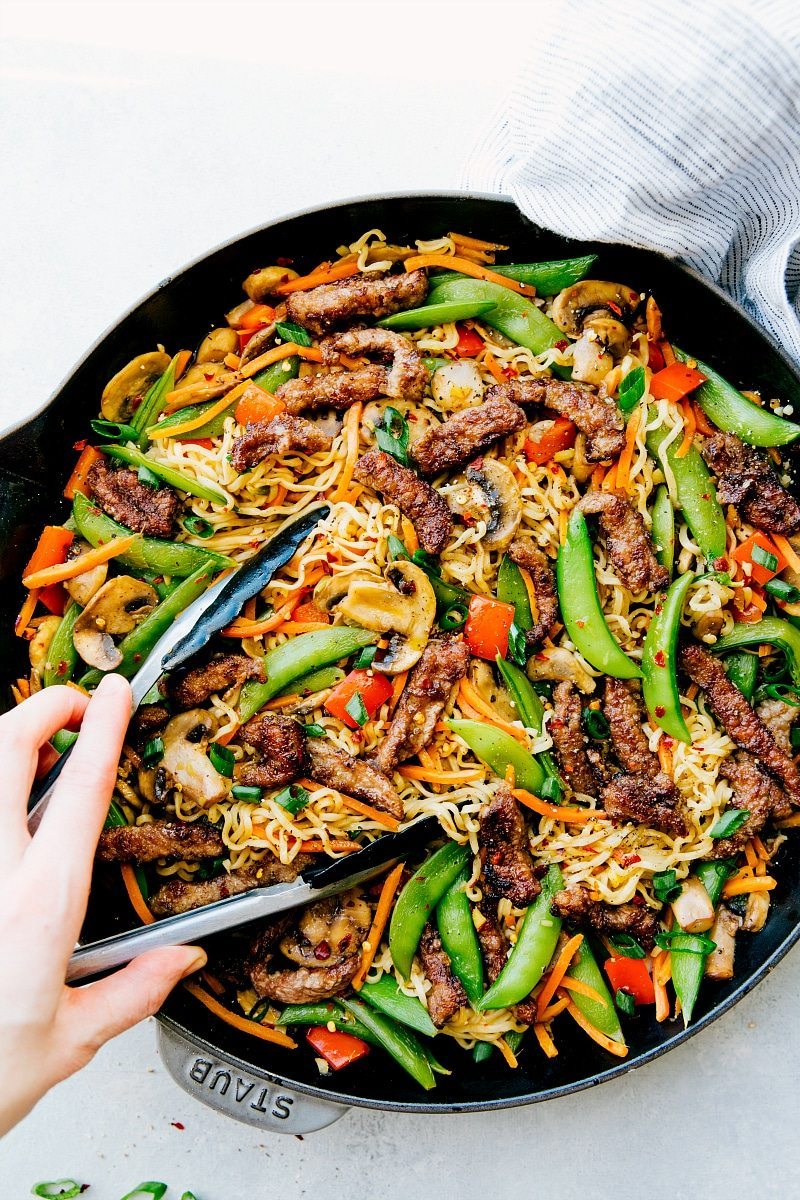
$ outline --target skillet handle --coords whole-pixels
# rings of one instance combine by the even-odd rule
[[[233,1119],[268,1132],[294,1135],[309,1133],[327,1127],[341,1118],[349,1109],[345,1106],[295,1092],[276,1081],[273,1077],[249,1067],[241,1068],[205,1051],[161,1018],[157,1026],[157,1043],[160,1056],[167,1070],[179,1087],[199,1101]]]

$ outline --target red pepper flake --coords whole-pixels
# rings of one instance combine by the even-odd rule
[[[672,738],[666,735],[662,736],[662,742],[667,749],[671,749],[675,743]]]
[[[619,316],[622,317],[622,311],[619,305],[614,302],[608,301],[606,307],[607,307],[614,312]]]
[[[666,656],[663,650],[660,650],[655,653],[654,660],[656,665],[662,668],[666,666]]]
[[[210,382],[214,380],[215,376],[213,372],[207,372],[203,374],[206,381]]]
[[[176,1121],[171,1122],[172,1127],[173,1127],[180,1131],[185,1131],[185,1126],[182,1122]]]
[[[323,961],[328,959],[331,954],[331,949],[329,943],[322,941],[314,948],[314,956],[319,960]]]
[[[502,369],[501,373],[506,379],[510,380],[518,377],[519,372],[513,366],[509,365]]]
[[[578,620],[577,622],[576,620],[576,624],[579,628],[583,628],[585,625],[585,621],[581,620]]]
[[[62,659],[59,661],[56,672],[59,677],[67,673],[68,665],[66,661]]]
[[[640,894],[636,893],[632,898],[631,903],[632,903],[638,906],[642,906],[645,903],[643,898]]]
[[[702,495],[702,499],[707,501],[711,498],[709,493],[705,493]]]
[[[666,714],[666,710],[664,706],[658,705],[654,711],[657,718],[663,718]]]
[[[276,259],[276,264],[281,267],[288,267],[292,265],[295,260],[291,257],[285,257],[281,256]]]
[[[568,347],[569,343],[567,339],[561,339],[555,343],[555,348],[561,351],[565,350]]]
[[[623,857],[621,864],[624,867],[628,867],[636,863],[641,861],[641,856],[634,854],[628,854]]]
[[[88,443],[87,439],[83,438],[73,444],[73,449],[76,451],[82,452],[86,447]]]

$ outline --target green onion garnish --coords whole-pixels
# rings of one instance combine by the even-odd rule
[[[441,576],[441,567],[434,557],[426,551],[422,549],[417,549],[411,556],[411,561],[426,571]]]
[[[404,543],[394,534],[389,534],[387,538],[387,547],[390,557],[394,560],[400,558],[405,559],[409,559],[410,557]]]
[[[263,1019],[272,1004],[271,998],[262,998],[257,1001],[246,1015],[249,1020],[259,1022]]]
[[[676,872],[673,868],[654,874],[653,878],[654,896],[662,903],[670,903],[682,893],[682,884],[678,882]]]
[[[234,799],[247,803],[253,804],[257,804],[261,802],[263,794],[262,788],[257,786],[245,785],[237,785],[232,786],[231,793]]]
[[[138,467],[137,476],[139,482],[151,488],[156,489],[161,486],[161,482],[158,476],[144,465]]]
[[[80,1184],[73,1180],[68,1179],[57,1180],[57,1181],[36,1183],[31,1189],[31,1195],[49,1198],[58,1197],[62,1200],[68,1200],[81,1194],[89,1185]]]
[[[778,567],[778,560],[776,556],[770,552],[765,550],[757,544],[752,547],[751,558],[752,562],[760,565],[771,571],[776,571]]]
[[[142,753],[142,759],[143,765],[147,768],[151,767],[163,757],[165,746],[162,738],[159,736],[152,739],[147,742]]]
[[[377,645],[367,645],[361,650],[353,664],[354,669],[368,669],[372,664],[377,652]]]
[[[605,715],[599,710],[584,708],[582,714],[582,719],[584,728],[587,734],[594,740],[604,740],[608,738],[610,733],[610,725],[608,720]]]
[[[561,789],[559,781],[555,776],[547,775],[539,790],[540,798],[550,801],[559,801],[561,794]]]
[[[631,1016],[635,1014],[635,1003],[633,994],[621,988],[616,990],[615,997],[615,1003],[618,1009],[626,1015]]]
[[[90,427],[97,435],[107,441],[129,441],[137,438],[138,434],[136,429],[128,424],[98,418],[90,421]]]
[[[483,1062],[490,1057],[493,1050],[492,1043],[484,1041],[478,1041],[473,1048],[472,1056],[475,1063],[479,1063]]]
[[[409,462],[408,457],[409,429],[407,421],[397,409],[390,406],[385,409],[381,420],[375,428],[375,435],[377,443],[380,449],[394,457],[401,465],[408,466]]]
[[[303,726],[306,736],[317,738],[325,737],[326,735],[325,729],[317,723],[310,723]]]
[[[519,666],[524,669],[526,665],[528,656],[527,645],[524,631],[517,626],[516,622],[513,621],[509,629],[508,640],[508,657]]]
[[[298,325],[290,322],[276,322],[276,334],[285,342],[291,342],[299,346],[310,347],[313,341],[305,329]]]
[[[636,959],[641,959],[645,957],[645,951],[630,934],[622,934],[612,935],[609,940],[614,948],[615,952],[618,956]]]
[[[618,407],[624,412],[629,412],[634,408],[644,394],[645,380],[645,374],[643,366],[636,366],[627,374],[621,382],[618,389]]]
[[[709,830],[708,835],[714,839],[720,839],[729,836],[741,828],[750,816],[749,810],[732,808],[725,811]]]
[[[309,801],[310,795],[306,789],[298,785],[290,785],[274,797],[274,801],[291,814],[296,816]]]
[[[233,752],[228,748],[217,743],[211,743],[208,756],[211,763],[218,772],[220,774],[228,778],[232,777],[235,758]]]
[[[705,935],[685,933],[681,930],[673,930],[669,931],[663,930],[658,933],[655,938],[656,945],[665,950],[675,951],[706,955],[716,948],[716,943]]]
[[[765,586],[766,591],[782,602],[787,603],[796,603],[800,598],[800,590],[784,580],[776,578],[768,581]]]
[[[793,749],[800,749],[800,727],[790,729],[790,743]]]
[[[121,1199],[124,1200],[139,1200],[140,1196],[148,1196],[153,1198],[153,1200],[161,1200],[167,1190],[167,1185],[163,1183],[154,1181],[147,1181],[140,1184],[134,1189]]]
[[[358,726],[363,727],[369,719],[369,714],[359,691],[357,689],[345,706],[345,710]]]
[[[460,628],[465,624],[468,616],[468,605],[461,601],[457,601],[451,605],[444,611],[439,619],[440,628],[448,631]]]
[[[206,519],[194,514],[192,514],[184,518],[182,524],[186,531],[204,539],[211,537],[214,533],[214,528]]]

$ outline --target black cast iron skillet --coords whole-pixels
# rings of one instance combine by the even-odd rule
[[[20,572],[42,525],[67,516],[61,490],[75,459],[72,444],[85,435],[105,381],[129,359],[163,341],[170,350],[193,345],[242,297],[241,281],[254,268],[288,255],[302,271],[334,253],[336,247],[377,226],[394,242],[433,237],[455,230],[509,244],[514,261],[549,259],[594,251],[600,256],[591,274],[654,292],[664,313],[670,338],[718,367],[732,382],[790,402],[800,412],[800,377],[783,352],[718,289],[660,254],[628,247],[574,242],[531,224],[511,202],[496,197],[458,194],[426,194],[350,201],[283,219],[226,244],[162,283],[101,338],[38,415],[0,440],[0,678],[5,681],[26,670],[26,645],[13,636],[13,618],[21,602]],[[453,1072],[426,1095],[380,1051],[346,1071],[322,1078],[304,1041],[294,1053],[267,1045],[225,1026],[179,988],[159,1016],[166,1064],[184,1086],[206,1101],[251,1123],[296,1132],[325,1125],[345,1111],[318,1102],[408,1111],[455,1111],[512,1106],[566,1094],[610,1079],[669,1050],[728,1009],[770,970],[800,936],[800,841],[792,837],[779,853],[770,919],[762,933],[737,939],[737,977],[728,983],[704,985],[690,1031],[672,1020],[658,1026],[648,1010],[626,1025],[631,1051],[627,1061],[612,1059],[566,1019],[557,1025],[558,1058],[546,1061],[530,1036],[518,1070],[511,1071],[496,1053],[481,1066],[443,1037],[436,1051]],[[132,924],[125,896],[100,893],[91,902],[85,936],[101,936]]]

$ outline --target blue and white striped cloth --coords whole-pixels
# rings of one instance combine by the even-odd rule
[[[566,235],[659,248],[717,281],[800,360],[800,0],[671,0],[665,5],[643,5],[622,0],[552,0],[545,6],[534,5],[536,35],[507,98],[489,122],[465,170],[467,188],[509,194],[532,220]]]

